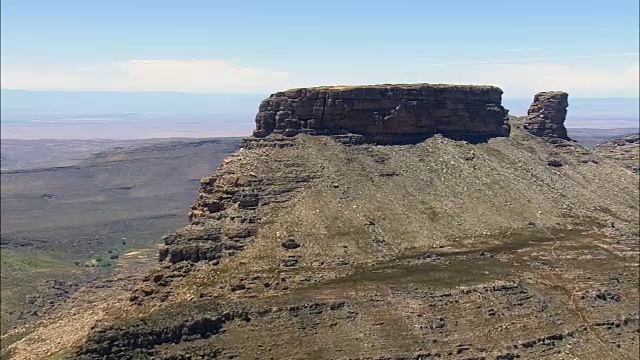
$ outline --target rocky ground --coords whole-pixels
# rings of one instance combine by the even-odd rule
[[[512,359],[519,358],[590,359],[604,358],[633,359],[638,357],[637,280],[633,258],[610,253],[610,244],[598,235],[575,232],[495,246],[484,246],[461,252],[438,251],[394,261],[333,280],[303,285],[305,279],[294,279],[296,291],[263,291],[268,279],[254,274],[241,290],[236,286],[236,301],[226,296],[191,301],[188,310],[176,308],[155,310],[142,321],[131,321],[94,332],[76,358],[133,358],[137,355],[156,358],[190,358],[295,359]],[[637,249],[637,242],[630,241],[617,246]]]
[[[595,152],[604,157],[614,160],[624,167],[636,173],[640,173],[640,154],[639,150],[640,138],[638,134],[608,140],[599,144],[595,147]]]

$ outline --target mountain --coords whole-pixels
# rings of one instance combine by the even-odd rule
[[[188,226],[164,236],[157,267],[147,274],[140,274],[132,290],[119,286],[117,281],[81,291],[56,313],[42,320],[38,327],[4,350],[14,359],[61,357],[80,359],[395,359],[638,358],[638,285],[639,176],[609,157],[567,139],[564,123],[568,96],[560,91],[537,94],[528,117],[509,117],[501,102],[502,91],[494,86],[402,85],[292,89],[271,95],[260,104],[254,134],[243,140],[242,149],[225,159],[215,173],[200,180],[200,191],[190,210]]]

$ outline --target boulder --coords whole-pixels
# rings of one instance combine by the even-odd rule
[[[300,244],[293,239],[289,239],[281,243],[281,245],[284,249],[291,250],[296,249],[300,247]]]

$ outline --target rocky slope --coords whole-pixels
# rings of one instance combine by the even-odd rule
[[[597,145],[594,150],[597,153],[601,156],[608,158],[619,163],[619,164],[637,174],[640,173],[640,136],[637,134],[631,135],[608,140]]]
[[[435,85],[388,85],[371,87],[297,89],[273,95],[260,106],[256,135],[245,139],[241,150],[225,160],[215,174],[201,180],[201,189],[189,215],[190,225],[165,237],[157,269],[145,276],[134,292],[107,300],[111,308],[88,320],[72,334],[52,336],[66,325],[55,316],[38,331],[11,346],[8,352],[16,359],[58,356],[81,359],[393,359],[638,358],[638,176],[607,158],[564,138],[532,135],[526,118],[505,123],[499,89]],[[352,110],[364,95],[372,93],[352,125],[346,109],[338,123],[327,123],[327,108],[302,120],[297,107],[308,94],[323,93]],[[492,94],[472,101],[457,100],[446,107],[471,116],[459,125],[446,123],[428,101],[417,100],[416,89],[428,89],[436,100],[457,92]],[[470,124],[485,124],[466,141],[461,129]],[[414,115],[401,117],[406,99]],[[474,109],[488,109],[490,115],[478,115]]]

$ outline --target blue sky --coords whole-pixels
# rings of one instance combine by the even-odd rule
[[[277,91],[288,87],[339,84],[411,82],[481,83],[501,86],[507,95],[518,97],[544,90],[561,89],[580,97],[638,96],[638,0],[584,1],[479,1],[475,0],[417,1],[206,1],[127,1],[3,0],[2,5],[1,42],[2,54],[2,87],[41,90],[163,91],[260,93]]]

